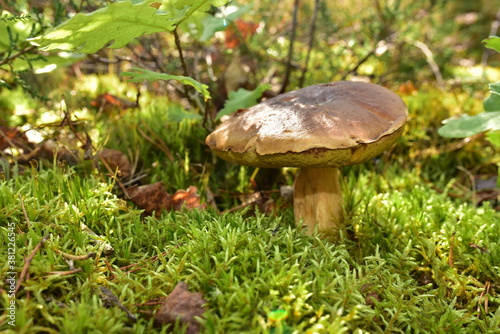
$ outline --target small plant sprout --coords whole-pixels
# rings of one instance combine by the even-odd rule
[[[294,211],[296,223],[303,223],[310,234],[317,227],[319,232],[330,234],[336,238],[343,221],[342,194],[340,182],[340,167],[359,164],[375,157],[392,145],[401,136],[407,117],[407,108],[401,98],[388,89],[371,83],[341,81],[310,86],[283,94],[265,101],[251,108],[238,110],[230,119],[223,123],[207,137],[206,142],[215,154],[225,160],[243,165],[272,168],[285,167],[297,167],[301,168],[294,185]]]

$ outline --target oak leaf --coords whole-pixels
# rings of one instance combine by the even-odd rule
[[[175,324],[178,319],[182,324],[187,325],[186,334],[194,334],[200,332],[200,323],[196,318],[202,316],[205,311],[203,306],[206,302],[201,293],[198,292],[192,293],[188,290],[188,284],[184,282],[179,282],[167,298],[165,299],[154,317],[155,323],[156,325],[160,326],[164,324]]]

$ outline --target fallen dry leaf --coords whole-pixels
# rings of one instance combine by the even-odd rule
[[[123,110],[131,108],[137,108],[139,103],[124,99],[108,93],[104,93],[95,98],[91,103],[91,106],[98,108],[100,111],[104,111],[105,113],[109,113],[115,110]]]
[[[170,210],[171,206],[171,199],[165,188],[161,182],[158,182],[153,184],[140,186],[135,185],[127,188],[127,192],[129,196],[131,201],[140,208],[144,210],[144,215],[151,215],[154,211],[156,216],[159,216],[163,210]]]
[[[11,147],[16,148],[22,148],[31,145],[27,137],[23,131],[16,127],[9,127],[0,125],[0,151]]]
[[[197,192],[197,187],[193,186],[189,186],[188,190],[178,190],[172,197],[172,206],[175,211],[179,211],[183,208],[191,209],[196,208],[203,209],[207,206],[204,204],[200,204],[200,198]]]
[[[226,47],[229,49],[233,49],[238,47],[242,42],[246,40],[258,30],[259,24],[251,22],[248,22],[238,19],[234,21],[234,25],[229,25],[226,31]]]
[[[184,282],[179,282],[167,298],[165,299],[154,317],[155,323],[156,325],[160,326],[164,324],[175,324],[178,318],[180,322],[187,325],[186,334],[194,334],[199,332],[200,328],[200,324],[195,317],[201,317],[205,311],[205,309],[202,305],[206,303],[202,294],[198,292],[193,293],[189,292],[188,284]]]
[[[122,177],[127,178],[131,175],[132,171],[132,166],[127,156],[122,152],[118,150],[104,148],[97,154],[109,167],[112,171],[116,171],[117,167]]]
[[[81,160],[80,154],[79,150],[71,150],[66,147],[58,141],[51,140],[47,140],[42,143],[37,149],[39,148],[39,150],[33,150],[34,156],[32,157],[36,160],[43,158],[47,159],[50,161],[55,158],[59,161],[64,161],[68,164],[72,166],[77,165]]]

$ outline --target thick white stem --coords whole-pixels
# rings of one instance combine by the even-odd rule
[[[294,211],[295,219],[297,224],[301,223],[306,227],[309,234],[312,234],[317,224],[319,233],[320,232],[336,235],[343,220],[342,197],[342,192],[340,182],[341,171],[337,168],[307,168],[300,171],[295,181],[294,188]]]

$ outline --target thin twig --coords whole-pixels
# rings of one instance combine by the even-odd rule
[[[83,255],[76,255],[65,253],[57,249],[54,249],[57,253],[62,255],[65,259],[76,261],[81,261],[86,260],[90,258],[94,258],[96,255],[96,253],[95,252],[91,252],[87,254]]]
[[[306,74],[307,72],[311,53],[314,45],[315,39],[316,23],[319,10],[320,2],[320,0],[315,0],[315,3],[312,18],[311,16],[310,27],[310,31],[308,47],[307,53],[303,70],[301,76],[299,80],[299,87],[302,87],[304,83]]]
[[[179,53],[179,57],[181,62],[182,67],[184,76],[189,76],[187,65],[184,58],[183,53],[183,52],[179,36],[176,28],[173,32],[176,46]]]
[[[348,76],[352,74],[356,74],[359,67],[363,64],[371,57],[376,54],[381,42],[391,43],[400,35],[404,34],[406,31],[397,31],[386,37],[379,40],[372,50],[371,50],[361,59],[357,62],[353,68],[349,70],[342,76],[342,80],[345,80]]]
[[[56,275],[57,276],[64,276],[74,274],[80,272],[81,272],[84,270],[80,267],[72,270],[62,271],[53,271],[47,272],[48,276]]]
[[[64,117],[59,126],[61,127],[65,125],[67,125],[73,134],[74,134],[78,141],[79,141],[82,143],[86,142],[83,139],[80,134],[76,129],[74,123],[75,123],[71,118],[71,113],[68,109],[68,111],[63,111]]]
[[[375,49],[369,52],[361,59],[356,63],[356,65],[342,76],[342,80],[345,80],[347,77],[348,76],[352,74],[356,74],[359,67],[366,62],[369,58],[375,54]]]
[[[416,47],[421,50],[425,57],[427,62],[429,65],[433,73],[436,78],[438,84],[441,88],[444,87],[444,82],[439,66],[434,59],[433,53],[432,52],[428,46],[424,43],[420,41],[408,41],[408,43]]]
[[[453,268],[454,263],[453,258],[453,250],[455,237],[456,231],[454,231],[450,239],[449,244],[450,244],[449,257],[448,263],[451,268]]]
[[[487,314],[489,310],[488,303],[488,296],[491,285],[490,281],[486,281],[486,282],[484,285],[484,289],[481,294],[479,298],[478,307],[477,305],[478,318],[480,314],[480,304],[483,298],[484,298],[484,312]]]
[[[489,36],[495,36],[497,33],[500,26],[500,8],[499,8],[495,16],[495,20],[492,22],[489,34]],[[481,63],[482,67],[487,65],[489,56],[491,55],[492,49],[486,48],[485,48],[483,53],[482,56]]]
[[[222,211],[221,214],[224,214],[234,212],[252,205],[257,203],[263,199],[260,197],[258,197],[247,202],[229,209]]]
[[[0,62],[0,66],[1,66],[21,56],[26,53],[31,51],[37,47],[35,46],[30,46],[14,54],[9,57],[6,58],[1,61]]]
[[[126,188],[118,179],[115,174],[116,174],[116,171],[113,171],[113,170],[105,160],[106,159],[103,159],[101,155],[98,154],[98,156],[101,162],[105,167],[108,171],[113,179],[117,184],[122,191],[126,199],[130,199],[131,198]]]
[[[28,272],[30,264],[38,250],[42,247],[43,243],[51,236],[49,235],[45,235],[39,242],[35,247],[28,257],[25,260],[25,262],[22,270],[20,274],[19,279],[16,285],[16,287],[14,293],[15,294],[17,293],[22,283]]]
[[[104,299],[109,302],[117,306],[126,313],[127,317],[134,322],[136,322],[138,318],[134,315],[126,308],[121,304],[119,300],[110,290],[103,286],[99,286],[101,291],[105,297]]]
[[[159,143],[155,141],[155,140],[151,138],[140,128],[138,128],[138,130],[143,137],[152,144],[159,148],[161,151],[165,153],[169,160],[173,163],[175,159],[170,151],[170,150],[161,140],[147,125],[144,121],[140,123],[154,136],[152,137],[154,137],[159,140]]]
[[[190,77],[187,65],[184,57],[180,39],[176,28],[173,32],[176,46],[179,53],[179,56],[183,70],[183,75],[187,77]],[[191,95],[189,92],[189,87],[186,85],[184,85],[184,93],[186,98],[189,102],[191,106],[197,108],[202,109],[202,104],[198,96],[199,95]]]
[[[19,195],[19,199],[20,199],[21,206],[25,220],[26,223],[28,228],[29,229],[31,225],[24,203],[22,196],[23,195]]]
[[[477,206],[476,192],[477,192],[476,188],[476,184],[474,176],[469,170],[464,167],[459,165],[457,168],[458,169],[466,174],[470,181],[471,185],[471,193],[472,191],[471,198],[472,203],[473,201],[474,206]]]
[[[294,9],[293,13],[292,26],[290,40],[286,70],[285,75],[282,86],[280,90],[280,94],[285,92],[288,85],[292,68],[293,49],[295,40],[297,25],[297,20],[299,5],[300,0],[295,0],[294,3]]]
[[[11,140],[0,128],[0,136],[9,144],[10,148],[18,148],[18,146],[14,143]],[[19,154],[23,159],[27,160],[27,159],[26,155],[22,152],[19,152]]]
[[[465,138],[453,143],[447,144],[439,148],[429,148],[419,151],[412,155],[412,159],[419,157],[425,158],[434,155],[442,154],[461,149],[461,148],[470,143],[474,141],[482,139],[486,135],[483,133],[479,133]]]
[[[142,303],[138,303],[134,305],[138,307],[147,306],[154,306],[163,304],[163,303],[166,298],[167,297],[162,297]]]

